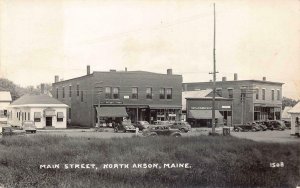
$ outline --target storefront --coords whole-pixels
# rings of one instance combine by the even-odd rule
[[[281,106],[264,106],[260,104],[255,104],[254,107],[254,121],[265,120],[280,120],[281,118]]]

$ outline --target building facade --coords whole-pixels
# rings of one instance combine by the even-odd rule
[[[67,123],[66,114],[68,106],[51,97],[47,95],[24,95],[18,99],[8,106],[8,119],[7,123],[12,126],[22,126],[24,121],[34,121],[34,123],[37,128],[67,128]]]
[[[254,121],[263,120],[268,120],[281,119],[282,101],[282,87],[283,83],[277,82],[266,81],[265,77],[261,80],[237,80],[237,75],[236,73],[233,80],[228,82],[224,76],[222,81],[216,81],[216,92],[219,96],[232,99],[233,124],[241,124]],[[195,83],[183,83],[183,91],[191,91],[195,90],[213,88],[213,82],[197,82]]]
[[[69,106],[68,115],[72,125],[90,127],[94,127],[100,117],[100,123],[109,123],[113,121],[120,121],[125,117],[129,119],[133,122],[144,120],[151,122],[158,120],[180,120],[181,110],[182,76],[172,74],[172,70],[168,69],[167,74],[163,74],[141,71],[121,71],[111,70],[108,72],[96,72],[90,73],[90,68],[88,65],[87,70],[87,75],[80,77],[63,81],[58,81],[58,76],[56,76],[55,83],[52,84],[53,88],[53,96]]]
[[[5,123],[7,122],[7,118],[8,114],[7,111],[7,107],[11,104],[12,100],[12,98],[10,92],[6,91],[0,91],[0,124],[1,122]]]

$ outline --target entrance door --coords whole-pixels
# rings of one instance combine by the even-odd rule
[[[52,117],[46,117],[46,126],[52,126]]]

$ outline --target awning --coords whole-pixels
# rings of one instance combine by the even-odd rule
[[[57,118],[64,118],[64,116],[63,112],[57,112]]]
[[[96,110],[97,108],[97,113],[99,117],[127,117],[128,115],[126,111],[125,107],[100,107],[100,111],[98,107],[97,106]]]
[[[199,119],[212,119],[212,110],[189,110],[188,118]],[[223,117],[218,110],[215,110],[215,118],[223,118]]]
[[[41,112],[34,112],[34,118],[42,118]]]
[[[162,105],[158,104],[154,104],[156,105],[151,104],[150,106],[149,104],[149,108],[152,109],[180,109],[183,107],[179,105],[166,105],[160,104]]]
[[[47,117],[51,117],[56,115],[55,112],[55,110],[51,109],[45,109],[44,112],[44,116]]]

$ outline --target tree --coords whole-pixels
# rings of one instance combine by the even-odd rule
[[[283,109],[287,106],[292,106],[292,107],[298,103],[300,101],[297,101],[293,99],[285,97],[283,97],[282,100],[282,109]]]

